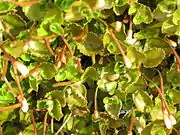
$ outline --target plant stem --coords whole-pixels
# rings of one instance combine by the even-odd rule
[[[9,29],[4,23],[3,21],[2,24],[6,33],[13,39],[11,40],[16,40],[16,39],[11,33]]]
[[[53,87],[66,86],[71,84],[73,82],[71,81],[67,81],[65,82],[61,82],[55,83],[54,82]]]
[[[54,134],[54,118],[51,118],[51,134]]]
[[[35,120],[33,112],[32,113],[32,120],[34,131],[34,135],[37,135],[37,130]]]
[[[61,36],[62,39],[66,45],[69,50],[71,56],[73,56],[73,52],[69,44],[65,38],[63,37],[65,36]]]
[[[19,103],[6,107],[2,107],[0,108],[0,112],[8,111],[13,109],[20,108],[21,107],[21,103]]]
[[[95,118],[98,118],[98,111],[97,100],[97,96],[99,88],[97,87],[95,91],[94,100],[94,112]]]
[[[68,122],[72,115],[72,111],[67,118],[58,130],[54,135],[58,135],[66,124]]]
[[[165,40],[168,44],[170,48],[171,48],[174,55],[176,59],[177,65],[178,63],[177,70],[178,71],[180,71],[179,67],[180,69],[180,58],[176,51],[173,47],[169,39],[165,39]]]
[[[45,43],[47,48],[51,54],[51,55],[55,56],[55,54],[51,47],[50,48],[50,43],[48,39],[44,38]]]
[[[18,87],[18,89],[20,93],[22,99],[23,101],[24,96],[20,82],[19,78],[16,67],[13,65],[13,69],[15,76],[15,80]]]
[[[135,120],[133,112],[132,111],[131,120],[129,127],[128,133],[132,133],[133,123],[134,125],[134,120]]]
[[[161,90],[152,80],[147,77],[141,72],[141,74],[143,77],[154,85],[155,85],[156,89],[157,89],[159,94],[161,98],[164,102],[166,107],[168,110],[169,113],[169,108],[167,103],[165,99],[163,94],[162,94]]]
[[[8,64],[8,60],[4,60],[4,64],[2,76],[1,78],[4,79],[6,75],[7,71]]]
[[[46,130],[47,124],[46,126],[47,122],[48,111],[47,111],[44,118],[43,127],[43,135],[46,135]]]
[[[14,90],[9,82],[5,76],[3,79],[7,85],[10,90],[17,96],[18,96],[18,93]]]
[[[11,54],[8,54],[4,48],[3,49],[2,45],[0,45],[0,48],[6,57],[13,63],[17,60],[13,57],[9,55]]]
[[[24,79],[29,77],[30,76],[35,72],[37,72],[35,71],[39,68],[40,64],[38,64],[29,72],[30,73],[25,76],[23,76],[19,79]]]

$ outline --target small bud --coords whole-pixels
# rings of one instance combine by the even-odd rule
[[[128,39],[126,40],[132,39],[133,31],[130,29],[129,28],[127,35],[126,39]]]
[[[127,68],[131,68],[132,67],[132,63],[131,62],[127,56],[124,56],[124,62]]]
[[[174,125],[176,124],[176,120],[173,115],[170,115],[169,117],[173,126]]]
[[[29,71],[27,67],[23,64],[18,61],[16,61],[15,60],[14,65],[20,73],[24,76],[25,76],[30,73],[29,72]]]
[[[27,112],[29,108],[28,105],[27,101],[24,97],[24,100],[22,102],[22,108],[21,108],[23,112]]]
[[[98,9],[102,8],[106,5],[105,0],[98,0],[98,2],[96,4],[96,8]]]
[[[122,27],[122,22],[118,21],[116,21],[115,30],[118,32],[120,32]]]
[[[132,131],[128,131],[128,134],[126,135],[133,135]]]
[[[173,128],[171,127],[176,124],[176,121],[173,115],[164,114],[164,122],[167,128],[169,129]]]
[[[108,75],[108,79],[111,81],[115,81],[115,80],[119,79],[120,75],[118,74],[111,74],[113,75]]]
[[[175,41],[171,40],[169,40],[169,42],[173,47],[177,47],[177,43]]]
[[[27,51],[29,48],[29,44],[30,43],[26,42],[23,48],[23,51],[26,52],[27,52]]]

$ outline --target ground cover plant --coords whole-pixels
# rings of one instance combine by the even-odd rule
[[[0,110],[0,135],[99,135],[180,135],[180,59],[179,55],[180,51],[180,0],[1,0],[0,3]]]

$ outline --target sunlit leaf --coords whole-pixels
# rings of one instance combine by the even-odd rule
[[[136,106],[137,110],[141,111],[142,112],[146,110],[144,109],[149,110],[150,110],[153,104],[151,98],[150,97],[145,91],[141,90],[137,90],[133,95],[133,100]]]
[[[180,9],[178,9],[174,12],[173,16],[173,20],[172,20],[175,25],[180,25],[180,18],[179,20],[180,13]]]
[[[39,100],[37,104],[37,107],[40,109],[47,109],[50,115],[51,116],[57,120],[59,120],[63,117],[62,108],[61,110],[61,105],[58,100],[54,99],[56,100]]]
[[[104,106],[107,112],[112,118],[117,119],[118,119],[120,113],[121,107],[122,109],[122,104],[120,98],[119,100],[117,96],[114,96],[112,97],[108,98],[110,97],[105,97],[103,100],[103,101],[105,105]]]
[[[41,42],[37,40],[31,40],[29,43],[29,50],[32,55],[39,57],[49,56],[50,54],[44,42]]]
[[[63,28],[59,25],[61,24],[56,23],[52,23],[51,25],[50,23],[50,30],[56,34],[60,35],[63,34]]]
[[[145,63],[144,64],[145,67],[148,68],[156,67],[157,66],[161,63],[165,56],[165,52],[161,49],[159,48],[155,48],[151,50],[146,52],[145,53],[146,58],[147,58]]]
[[[47,93],[45,97],[51,99],[57,99],[63,108],[64,106],[65,108],[66,102],[66,97],[64,91],[61,91],[56,90],[52,91],[48,93]]]
[[[12,26],[18,28],[25,28],[25,21],[19,16],[15,14],[14,15],[12,14],[7,14],[3,19],[3,21]]]
[[[0,13],[6,12],[10,10],[15,6],[7,2],[0,2]]]
[[[81,80],[90,80],[88,79],[96,81],[98,79],[98,75],[96,70],[92,67],[88,67],[85,71],[81,77]]]
[[[38,68],[40,68],[40,72],[43,78],[46,79],[50,80],[51,79],[55,76],[56,72],[56,69],[54,65],[55,64],[47,63],[43,62],[45,63],[41,63],[40,67]]]
[[[14,103],[15,102],[15,98],[14,94],[5,90],[1,88],[0,91],[0,104],[7,104]]]
[[[16,58],[21,56],[24,52],[24,48],[23,50],[24,46],[24,42],[22,40],[18,40],[13,42],[12,41],[9,45],[8,43],[3,45],[3,46],[9,54],[10,54],[14,57]]]
[[[36,3],[34,4],[26,6],[23,6],[23,11],[28,18],[33,21],[36,21],[42,18],[43,16],[44,18],[45,9],[44,5],[43,5],[40,3]]]

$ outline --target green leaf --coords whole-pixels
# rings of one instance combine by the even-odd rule
[[[40,68],[39,66],[40,70],[41,76],[45,79],[49,80],[53,78],[54,77],[56,73],[56,69],[54,64],[46,62],[42,62],[44,63],[41,63]]]
[[[129,10],[129,13],[130,15],[135,14],[134,18],[133,19],[134,24],[139,24],[144,23],[148,24],[152,22],[153,20],[153,15],[150,8],[149,7],[142,4],[137,3],[133,3],[135,4],[132,4]]]
[[[79,107],[86,107],[87,105],[87,98],[86,100],[87,91],[85,86],[81,84],[74,84],[66,88],[66,90],[68,94],[67,101],[68,105],[70,108],[71,109],[76,106]]]
[[[153,48],[152,50],[145,52],[145,55],[147,59],[146,58],[146,62],[144,62],[144,67],[149,68],[157,67],[162,61],[165,57],[165,51],[164,53],[163,49],[157,48]]]
[[[174,104],[179,104],[180,102],[180,97],[179,99],[180,95],[180,91],[173,89],[167,91],[168,95],[172,100]]]
[[[27,6],[23,6],[23,11],[28,18],[33,21],[37,21],[44,17],[45,12],[45,8],[44,5],[43,5],[40,3],[34,3],[36,4],[32,4]]]
[[[9,43],[11,44],[7,43],[3,45],[3,46],[6,51],[14,57],[16,58],[21,56],[24,52],[24,41],[20,40],[18,40],[16,41]]]
[[[3,21],[12,26],[16,28],[25,28],[25,21],[19,16],[15,14],[7,14],[3,19]]]
[[[87,80],[91,80],[95,81],[98,80],[99,75],[98,74],[96,70],[94,69],[96,68],[91,67],[87,67],[89,68],[86,68],[85,72],[82,74],[81,79],[83,81]]]
[[[85,39],[84,43],[78,43],[77,45],[77,49],[78,47],[79,51],[85,55],[89,56],[93,56],[94,55],[102,52],[103,47],[103,43],[101,39],[95,34],[91,32],[90,31],[87,35],[86,39]]]
[[[174,24],[170,18],[169,20],[168,20],[164,22],[163,21],[162,29],[162,33],[168,33],[174,35],[175,34],[179,36],[180,36],[180,31],[179,26]]]
[[[83,19],[84,17],[89,21],[91,20],[93,16],[92,13],[92,12],[88,4],[82,1],[77,1],[73,3],[67,12],[65,18],[66,21],[75,21]]]
[[[73,60],[74,59],[72,59],[68,61],[67,66],[67,67],[60,69],[56,75],[55,74],[55,79],[57,82],[67,80],[78,80],[78,76],[77,76],[79,72],[78,73],[78,69],[77,69],[75,64]]]
[[[61,10],[54,6],[50,7],[47,11],[45,16],[44,17],[44,21],[47,21],[51,23],[58,23],[59,25],[63,23],[64,19],[63,16],[63,12]]]
[[[13,7],[14,9],[14,5],[7,2],[0,2],[0,13],[3,13],[8,11],[12,9]]]
[[[178,71],[177,70],[175,66],[175,64],[173,64],[170,70],[167,74],[167,81],[176,86],[180,86],[180,81],[179,83],[180,77],[180,72]]]
[[[151,109],[153,104],[153,103],[150,97],[145,91],[141,90],[137,90],[133,95],[133,100],[135,104],[138,111],[144,112],[146,110],[147,111]]]
[[[142,53],[138,51],[137,51],[135,47],[128,47],[127,52],[127,56],[131,62],[134,62],[138,65],[146,61],[146,56]]]
[[[180,26],[180,17],[179,19],[180,13],[180,9],[177,9],[173,14],[173,19],[172,20],[174,24]]]
[[[121,100],[117,98],[119,97],[115,96],[112,96],[114,97],[105,97],[103,100],[103,101],[105,105],[104,104],[105,109],[110,116],[114,119],[118,119],[122,106]]]
[[[51,24],[50,25],[50,30],[56,34],[61,35],[64,33],[63,30],[64,29],[60,26],[61,25],[57,23],[53,23]]]
[[[6,104],[15,103],[15,98],[14,94],[5,90],[1,88],[0,91],[0,104],[4,104],[5,105]]]
[[[34,134],[34,126],[35,125],[31,124],[30,125],[26,127],[23,133],[23,135],[30,135]],[[43,123],[39,122],[37,123],[36,124],[37,134],[40,134],[38,135],[43,134]]]
[[[61,9],[62,9],[66,11],[74,1],[75,0],[54,0],[54,4]]]
[[[29,77],[29,84],[32,89],[33,87],[33,91],[34,89],[37,93],[38,91],[39,86],[38,88],[39,85],[42,81],[42,79],[39,68]],[[33,70],[37,64],[36,61],[35,63],[32,63],[27,67],[31,70]]]
[[[17,117],[17,116],[14,110],[8,110],[10,111],[6,111],[0,112],[0,124],[1,126],[4,122],[11,121]]]
[[[36,40],[31,40],[29,43],[29,50],[30,54],[31,54],[38,57],[44,57],[47,56],[45,57],[50,56],[50,54],[44,42],[43,42]]]
[[[59,121],[63,116],[62,109],[61,110],[61,105],[58,100],[54,99],[55,100],[38,100],[37,104],[37,108],[42,109],[47,109],[49,113],[49,115]]]
[[[55,91],[52,91],[46,94],[45,97],[49,99],[53,99],[54,101],[54,99],[58,100],[62,107],[65,107],[66,105],[66,99],[65,92],[63,91],[53,90]]]
[[[165,130],[164,128],[158,128],[153,130],[152,129],[151,134],[154,135],[168,135]]]

